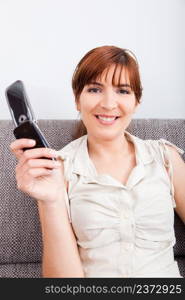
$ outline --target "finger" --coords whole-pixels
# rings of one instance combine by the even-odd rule
[[[34,146],[36,142],[35,140],[27,139],[18,139],[14,141],[10,144],[10,149],[16,157],[17,159],[21,159],[20,158],[24,152],[23,149],[25,148],[29,148],[30,146],[30,148]]]
[[[20,162],[22,164],[23,164],[27,161],[31,159],[36,159],[45,157],[48,158],[57,158],[58,156],[58,152],[50,148],[33,148],[35,149],[25,150],[21,157]]]
[[[23,190],[24,188],[25,183],[26,183],[30,182],[31,178],[36,178],[38,177],[51,175],[53,172],[53,170],[41,168],[32,168],[34,169],[30,169],[24,174],[17,174],[16,177],[17,185],[19,189]]]
[[[46,169],[42,168],[32,168],[28,170],[28,175],[29,175],[34,178],[40,177],[43,176],[51,175],[53,172],[53,170]]]
[[[63,167],[63,163],[60,159],[55,161],[46,159],[38,159],[24,160],[24,159],[22,156],[18,164],[17,164],[15,169],[16,171],[16,178],[23,177],[28,173],[29,169],[32,168],[41,168],[41,167],[46,169],[53,169],[60,168],[62,172],[64,172]]]
[[[46,159],[30,159],[26,161],[25,164],[28,168],[46,168],[50,169],[57,168],[61,166],[61,162],[59,161],[54,161]]]

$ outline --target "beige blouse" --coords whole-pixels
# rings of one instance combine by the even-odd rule
[[[175,243],[174,226],[174,209],[175,205],[174,194],[174,190],[172,182],[173,172],[169,157],[168,149],[165,144],[170,145],[183,155],[184,151],[164,139],[156,140],[143,140],[125,131],[125,135],[128,140],[132,141],[135,147],[136,159],[137,164],[133,169],[129,177],[126,186],[108,174],[99,175],[88,153],[87,142],[87,134],[73,141],[57,152],[64,161],[64,168],[65,176],[69,183],[68,194],[66,191],[66,203],[79,248],[79,252],[85,275],[85,277],[181,277],[176,261],[174,259],[173,247]],[[169,177],[166,170],[165,166],[168,167]]]

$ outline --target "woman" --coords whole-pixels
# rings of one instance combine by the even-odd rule
[[[173,247],[175,243],[174,226],[174,209],[185,222],[185,187],[183,178],[185,178],[185,165],[179,154],[184,152],[166,140],[142,140],[125,131],[141,101],[142,91],[137,60],[130,51],[112,46],[104,46],[93,49],[86,54],[79,63],[73,75],[72,83],[77,109],[80,113],[84,128],[87,133],[76,139],[59,151],[43,148],[30,149],[23,152],[23,148],[28,147],[32,148],[35,143],[27,139],[16,140],[11,145],[11,149],[19,161],[16,168],[17,187],[37,200],[42,230],[43,244],[43,277],[181,277],[178,268],[177,264],[174,260]],[[42,158],[56,157],[58,162]]]

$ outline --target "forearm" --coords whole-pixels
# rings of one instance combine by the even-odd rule
[[[70,223],[68,218],[67,211],[64,201],[59,201],[55,203],[50,204],[46,204],[38,200],[38,206],[40,218],[42,232],[43,248],[42,269],[43,277],[84,277],[83,271],[78,251],[76,240]]]

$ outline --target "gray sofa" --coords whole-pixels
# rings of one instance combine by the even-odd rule
[[[15,172],[16,160],[10,151],[9,146],[14,137],[12,132],[13,126],[11,120],[2,120],[0,123],[0,211],[0,277],[14,277],[19,278],[30,277],[41,277],[41,261],[42,247],[40,227],[38,216],[37,206],[35,200],[31,198],[16,188]],[[127,130],[138,137],[145,139],[154,139],[165,138],[185,150],[185,120],[179,120],[173,119],[169,120],[147,119],[134,119]],[[50,143],[51,147],[57,150],[61,149],[65,145],[73,139],[78,125],[78,121],[72,120],[39,120],[38,123],[43,132]],[[175,222],[176,244],[174,248],[175,258],[179,265],[181,275],[185,278],[185,226],[176,214],[175,216]]]

